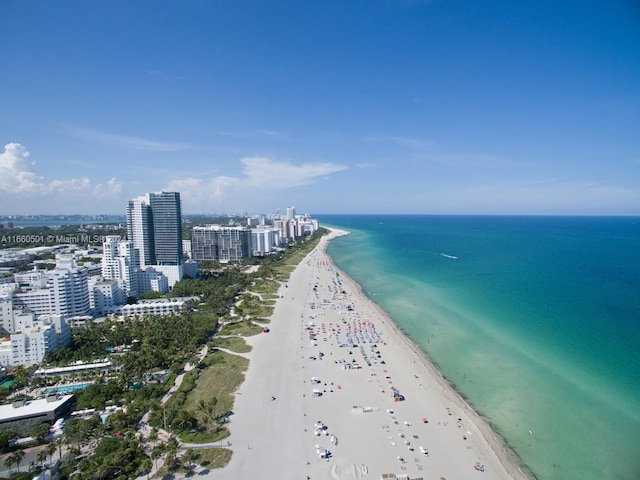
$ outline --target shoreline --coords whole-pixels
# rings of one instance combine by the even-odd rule
[[[214,472],[217,478],[323,478],[343,479],[358,478],[378,478],[382,474],[406,475],[410,478],[437,477],[453,478],[481,473],[483,478],[531,480],[516,456],[480,415],[475,412],[428,358],[395,323],[385,310],[366,295],[359,284],[336,266],[325,250],[330,240],[350,232],[330,227],[330,232],[294,269],[287,284],[281,287],[270,325],[272,333],[247,338],[253,348],[245,380],[237,392],[230,426],[233,457],[227,466]],[[364,323],[377,341],[362,339],[359,346],[344,344],[342,329],[357,328]],[[331,432],[330,442],[315,426],[314,422]],[[394,403],[390,393],[402,392],[402,401]],[[324,383],[318,390],[311,387],[319,380]],[[369,366],[360,365],[362,357]],[[321,454],[329,451],[328,459]]]
[[[445,391],[449,391],[451,400],[459,404],[468,414],[482,433],[487,442],[501,460],[502,464],[515,479],[521,475],[523,479],[534,480],[535,476],[525,465],[509,445],[492,427],[488,420],[478,413],[447,378],[442,373],[426,352],[419,348],[380,305],[364,291],[361,285],[336,265],[332,257],[328,254],[334,268],[363,296],[375,307],[379,314],[388,324],[398,338],[403,341],[434,379]],[[329,241],[325,246],[325,254],[327,248]],[[335,231],[335,228],[325,227]],[[350,234],[346,231],[343,235]]]
[[[359,289],[361,295],[365,296],[376,308],[381,317],[384,317],[395,334],[403,341],[413,354],[422,364],[425,369],[429,371],[434,380],[440,384],[444,391],[449,391],[451,401],[458,403],[472,419],[482,433],[485,439],[500,458],[505,468],[516,478],[521,474],[524,479],[533,480],[537,478],[525,465],[509,445],[492,427],[489,421],[475,410],[463,396],[438,368],[425,351],[419,348],[403,330],[399,327],[388,313],[374,300],[366,294],[359,283],[354,280],[334,264],[334,268],[340,272]]]

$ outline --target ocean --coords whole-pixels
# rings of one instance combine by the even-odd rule
[[[640,470],[640,217],[430,216],[319,215],[320,224],[347,229],[352,234],[331,241],[328,252],[338,266],[361,285],[363,289],[425,353],[474,409],[484,417],[539,480],[594,479],[638,480]]]

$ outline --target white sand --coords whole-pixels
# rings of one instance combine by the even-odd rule
[[[527,479],[486,425],[456,394],[433,367],[396,328],[383,311],[361,293],[359,286],[335,267],[324,251],[329,240],[346,232],[334,229],[292,274],[287,286],[283,286],[270,325],[271,332],[249,338],[253,348],[245,381],[238,390],[230,425],[233,456],[227,468],[210,472],[211,478],[242,479],[324,479],[379,478],[385,473],[428,479]],[[382,339],[373,343],[358,341],[358,347],[340,347],[346,340],[348,325],[353,329],[367,322]],[[329,435],[315,436],[314,423],[322,421]],[[316,342],[311,341],[306,327],[311,320],[315,323]],[[328,460],[318,457],[316,444],[332,453]],[[352,413],[352,406],[371,407],[372,412]],[[405,397],[405,401],[393,402],[392,387]],[[363,368],[344,369],[343,365],[354,360]],[[322,390],[322,396],[313,396],[313,388]],[[312,376],[321,379],[321,384],[311,384]],[[365,363],[362,349],[372,365]]]

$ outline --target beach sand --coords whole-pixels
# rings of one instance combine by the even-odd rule
[[[270,326],[270,331],[248,339],[253,348],[245,380],[238,390],[230,422],[232,459],[226,468],[209,472],[211,478],[242,479],[325,479],[380,478],[384,474],[394,474],[401,478],[448,479],[527,479],[514,458],[484,422],[455,392],[432,365],[395,326],[386,313],[364,295],[357,284],[336,268],[325,252],[328,241],[347,232],[333,229],[292,273],[287,284],[282,286]],[[358,346],[348,346],[347,332]],[[329,458],[321,458],[325,451],[331,452]],[[395,402],[394,393],[404,399]]]

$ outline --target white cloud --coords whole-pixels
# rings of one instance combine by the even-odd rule
[[[91,203],[91,199],[100,200],[111,198],[116,198],[122,193],[123,183],[113,177],[105,183],[94,183],[87,177],[47,180],[32,170],[36,163],[30,160],[30,154],[25,147],[17,143],[6,144],[4,153],[0,153],[0,193],[6,194],[10,200],[23,203],[30,199],[36,202],[31,208],[44,209],[52,204],[73,204],[80,198],[84,199],[81,207],[85,207],[87,203]]]
[[[42,178],[31,170],[35,162],[29,161],[30,153],[21,145],[17,143],[10,143],[5,146],[4,152],[0,154],[0,190],[9,193],[28,193],[38,191],[42,186]]]
[[[215,204],[217,205],[235,195],[250,195],[257,190],[262,191],[276,191],[308,185],[316,182],[323,177],[347,168],[346,166],[330,163],[311,163],[296,165],[287,162],[273,160],[266,157],[248,157],[240,160],[243,166],[243,175],[238,177],[228,176],[218,176],[207,179],[197,178],[185,178],[171,181],[166,190],[180,191],[184,201],[191,204],[200,205]]]
[[[296,187],[306,185],[315,182],[317,178],[339,171],[346,169],[345,166],[329,163],[309,163],[301,165],[295,165],[281,161],[277,161],[264,157],[249,157],[241,160],[244,166],[243,171],[246,177],[243,181],[248,185],[254,187],[271,190],[277,190]]]
[[[98,142],[103,144],[140,150],[157,151],[171,152],[172,151],[181,151],[191,148],[191,145],[184,143],[175,143],[161,142],[134,136],[121,135],[102,132],[78,126],[66,126],[65,131],[70,134],[79,138]]]
[[[89,190],[91,186],[91,181],[86,176],[81,178],[74,178],[66,180],[52,180],[47,186],[47,190],[52,193],[62,193],[85,192]]]

